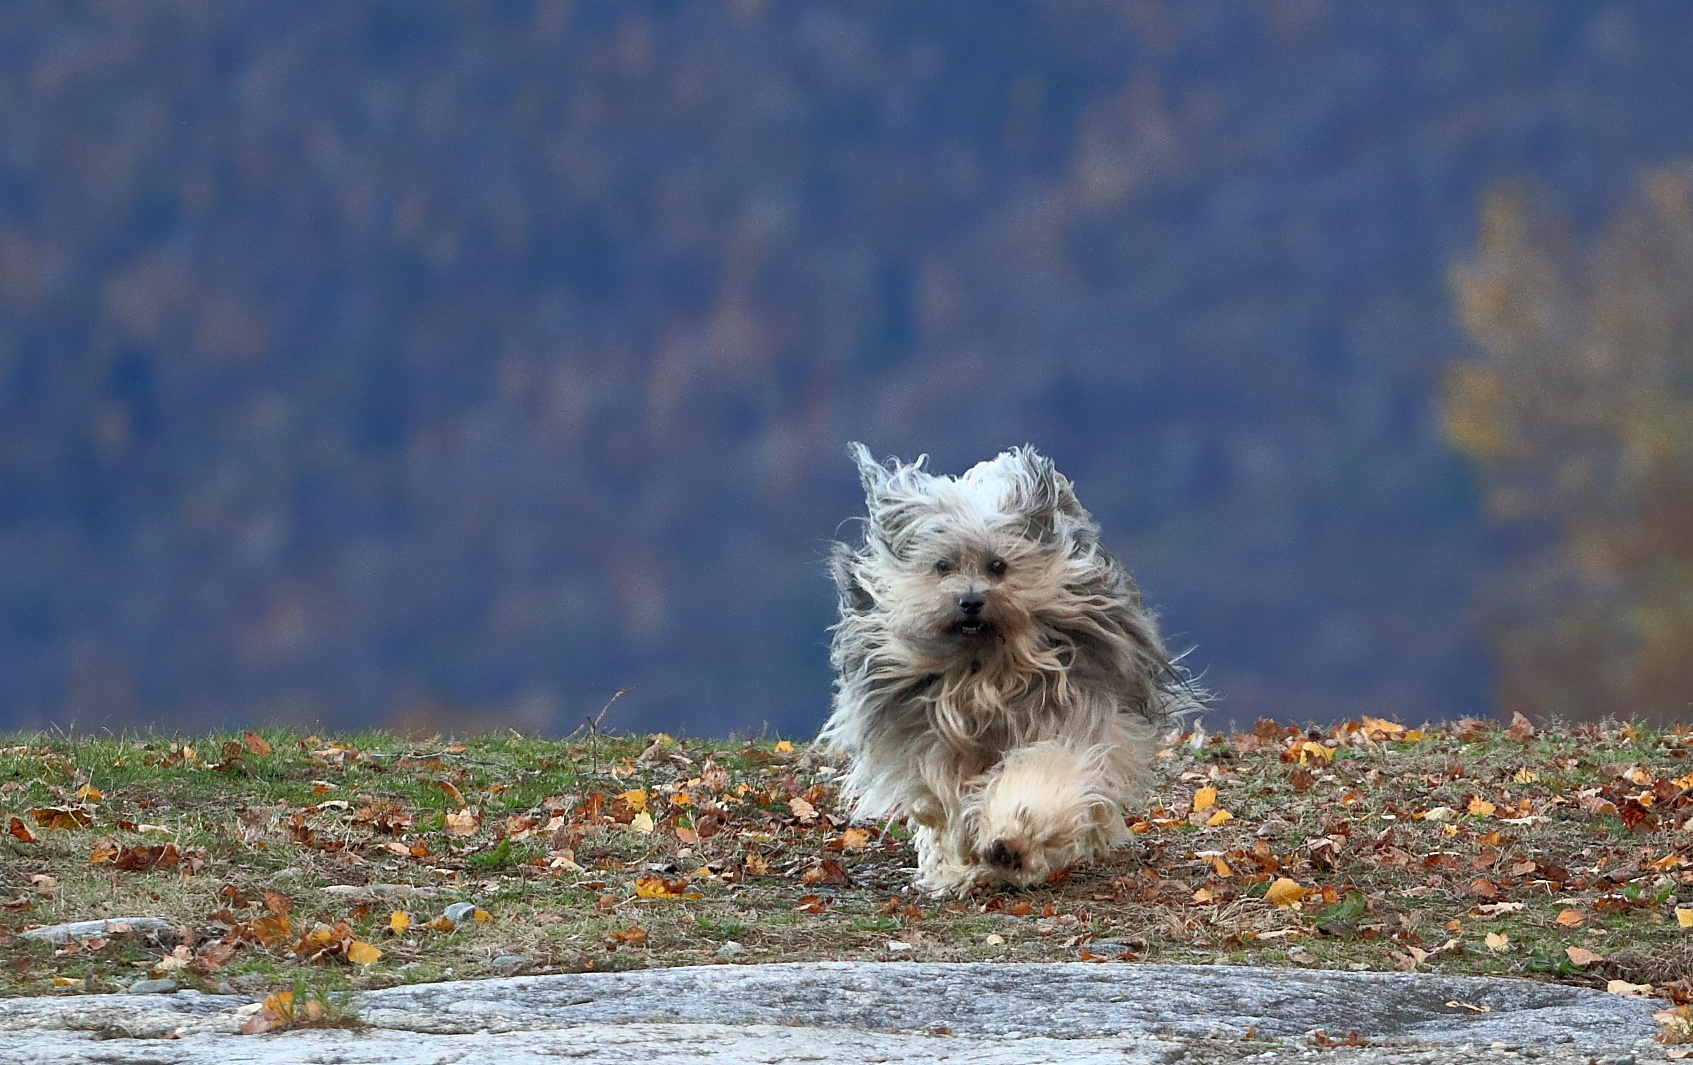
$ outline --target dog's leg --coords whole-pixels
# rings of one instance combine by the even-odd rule
[[[975,850],[986,876],[1016,885],[1034,885],[1086,855],[1110,849],[1127,838],[1120,791],[1113,780],[1111,750],[1103,746],[1079,748],[1061,740],[1048,740],[1013,749],[986,778],[975,807]]]
[[[937,895],[967,895],[978,885],[982,878],[982,868],[967,851],[958,846],[952,826],[932,827],[919,823],[913,827],[913,837],[919,860],[918,886],[924,891]]]

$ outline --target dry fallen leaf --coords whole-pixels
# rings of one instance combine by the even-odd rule
[[[1498,932],[1490,932],[1485,935],[1485,944],[1491,950],[1496,952],[1503,951],[1509,948],[1509,938],[1507,934]]]
[[[848,828],[842,832],[840,839],[842,849],[848,851],[862,851],[869,845],[869,832],[862,828]]]
[[[449,835],[458,836],[468,836],[475,833],[480,823],[480,813],[477,807],[466,807],[460,810],[446,814],[444,827]]]
[[[1582,912],[1572,908],[1566,908],[1558,914],[1556,921],[1559,925],[1570,928],[1579,927],[1585,923],[1588,918]],[[1693,916],[1692,911],[1689,916]]]
[[[1199,789],[1194,793],[1192,801],[1192,808],[1194,812],[1201,812],[1215,805],[1217,800],[1218,790],[1215,786],[1207,786]]]
[[[408,911],[396,910],[391,912],[389,927],[391,934],[398,935],[404,932],[410,926],[412,919]]]
[[[1276,878],[1266,891],[1265,899],[1275,906],[1284,908],[1293,906],[1308,893],[1309,889],[1288,878]]]
[[[1652,984],[1636,984],[1620,979],[1609,980],[1606,986],[1606,992],[1625,997],[1645,997],[1651,993]]]
[[[1604,961],[1604,956],[1582,947],[1573,945],[1565,948],[1566,955],[1571,963],[1579,967],[1583,967]]]
[[[1675,914],[1679,928],[1693,928],[1693,907],[1676,907]]]
[[[377,961],[382,955],[382,951],[377,947],[367,942],[355,940],[351,945],[347,947],[345,953],[348,960],[357,965],[367,966]]]

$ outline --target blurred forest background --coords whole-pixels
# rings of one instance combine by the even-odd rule
[[[1230,718],[1453,717],[1511,710],[1687,716],[1693,688],[1693,380],[1693,4],[1662,2],[1211,0],[367,0],[40,0],[0,5],[0,726],[181,727],[253,721],[569,731],[625,687],[605,726],[701,733],[815,729],[828,703],[826,544],[861,506],[845,440],[957,471],[1012,444],[1034,442],[1070,475]]]

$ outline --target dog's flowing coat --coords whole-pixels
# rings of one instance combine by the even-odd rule
[[[1169,655],[1131,577],[1098,543],[1098,528],[1052,463],[1028,447],[1010,450],[956,478],[930,475],[916,462],[879,465],[861,444],[851,447],[867,493],[868,515],[862,547],[837,544],[830,568],[840,594],[840,617],[831,646],[838,687],[823,739],[848,753],[845,788],[859,817],[905,817],[914,831],[922,887],[961,895],[984,883],[1034,884],[1085,855],[1112,848],[1125,840],[1124,808],[1144,789],[1158,729],[1193,702],[1185,677]]]

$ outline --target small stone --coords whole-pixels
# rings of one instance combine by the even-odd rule
[[[495,957],[491,963],[494,968],[511,969],[522,968],[531,963],[528,956],[509,954]]]
[[[169,979],[145,979],[129,985],[127,991],[131,994],[167,994],[174,993],[177,989],[176,981]]]
[[[739,942],[729,941],[722,944],[715,952],[716,956],[727,959],[735,957],[745,953],[747,948]]]
[[[1630,1054],[1622,1054],[1613,1059],[1612,1065],[1636,1065],[1636,1059],[1634,1055]]]
[[[450,905],[445,908],[443,915],[456,925],[461,924],[472,919],[477,907],[473,902],[458,902]]]

